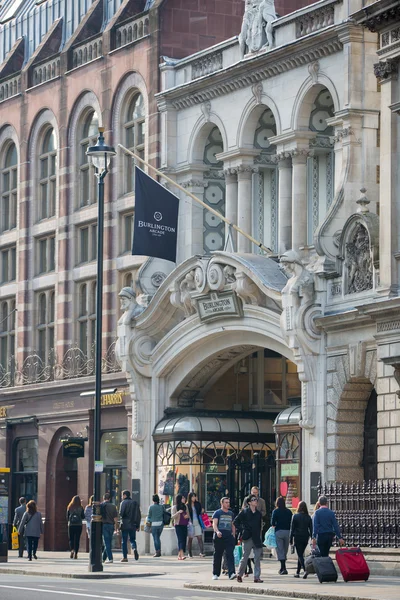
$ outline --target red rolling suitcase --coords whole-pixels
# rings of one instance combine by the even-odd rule
[[[345,582],[352,581],[368,580],[370,573],[370,571],[361,549],[357,547],[351,548],[346,548],[342,547],[336,551],[336,559],[342,575]]]

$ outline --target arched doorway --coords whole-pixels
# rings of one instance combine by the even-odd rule
[[[66,508],[72,497],[77,494],[78,474],[78,470],[77,459],[65,458],[63,455],[63,449],[60,439],[71,433],[69,429],[62,429],[57,432],[53,438],[49,451],[48,460],[48,483],[46,506],[45,550],[64,551],[68,550],[68,532],[66,518]]]
[[[369,398],[365,414],[364,429],[364,448],[363,455],[364,481],[377,480],[377,395],[375,390],[373,390]]]

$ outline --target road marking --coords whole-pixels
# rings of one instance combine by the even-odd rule
[[[81,593],[61,591],[52,589],[52,590],[41,589],[35,588],[30,588],[20,587],[14,586],[0,585],[0,588],[12,589],[28,591],[33,592],[37,592],[39,591],[45,593],[50,593],[62,595],[79,596],[90,598],[94,598],[97,600],[127,600],[127,597],[115,599],[117,598],[114,596],[102,596],[90,594],[86,594]]]
[[[136,597],[146,598],[150,598],[159,600],[160,597],[159,596],[143,595],[135,594],[138,596]]]

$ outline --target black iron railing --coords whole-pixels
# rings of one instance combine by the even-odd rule
[[[11,357],[5,366],[0,365],[0,389],[33,384],[43,383],[51,381],[70,379],[94,375],[95,359],[95,347],[93,346],[89,354],[84,353],[76,344],[69,348],[60,361],[53,350],[45,360],[44,360],[35,352],[26,357],[22,364],[18,365],[14,356]],[[116,341],[114,341],[106,351],[102,359],[102,373],[110,373],[122,371],[116,359],[115,350]]]
[[[346,545],[351,546],[396,548],[400,547],[400,485],[395,482],[381,480],[351,483],[345,482],[336,482],[319,485],[319,494],[327,496],[330,508],[335,511]]]

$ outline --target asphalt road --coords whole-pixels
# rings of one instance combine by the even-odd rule
[[[156,582],[151,577],[151,585],[147,584],[145,579],[137,578],[118,580],[79,580],[48,578],[13,575],[2,575],[0,579],[0,600],[83,600],[88,599],[103,600],[215,600],[219,598],[227,600],[261,600],[259,595],[254,596],[239,593],[208,591],[204,592],[196,590],[172,589],[170,582],[167,586],[161,582]],[[261,596],[266,599],[271,596]],[[280,596],[280,600],[286,599]]]

